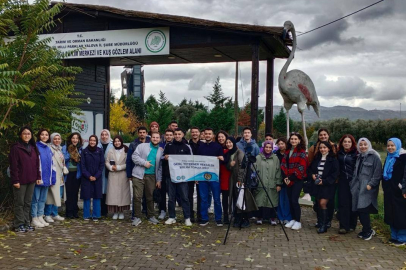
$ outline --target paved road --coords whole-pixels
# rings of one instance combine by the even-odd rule
[[[357,238],[355,233],[342,236],[336,234],[337,228],[332,229],[326,234],[318,235],[312,226],[315,218],[311,208],[304,208],[303,215],[304,229],[297,231],[288,230],[290,241],[286,240],[280,227],[272,227],[268,223],[260,226],[254,225],[244,230],[232,229],[226,245],[221,244],[227,227],[216,227],[213,222],[205,227],[194,226],[189,228],[180,225],[170,226],[149,224],[145,221],[137,228],[130,226],[129,221],[121,221],[104,220],[97,223],[75,220],[57,224],[25,234],[3,233],[0,237],[0,269],[314,269],[318,270],[329,269],[400,269],[406,265],[406,250],[385,245],[377,236],[370,241],[364,241]]]

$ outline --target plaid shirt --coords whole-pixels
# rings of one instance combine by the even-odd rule
[[[299,151],[295,148],[291,156],[292,157],[289,157],[290,149],[286,151],[284,156],[282,160],[281,168],[284,174],[288,177],[294,175],[299,180],[303,180],[307,177],[307,173],[308,161],[305,150],[301,150]]]

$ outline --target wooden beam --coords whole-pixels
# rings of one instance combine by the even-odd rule
[[[259,90],[259,45],[260,44],[256,43],[251,45],[252,47],[252,65],[251,88],[251,118],[252,138],[256,140],[257,140],[258,132],[258,100],[259,94],[258,96]]]
[[[239,112],[238,99],[238,60],[236,63],[235,80],[235,100],[234,104],[235,122],[235,137],[238,137],[238,116]]]
[[[274,58],[269,58],[271,59],[267,59],[267,64],[266,85],[266,103],[265,122],[265,132],[268,133],[273,133],[273,95],[274,67]]]

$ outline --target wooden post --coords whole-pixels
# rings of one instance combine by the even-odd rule
[[[238,116],[239,112],[238,99],[238,60],[236,63],[235,81],[235,100],[234,105],[235,123],[235,137],[238,137]]]
[[[258,96],[259,90],[259,45],[260,44],[256,43],[252,45],[252,66],[251,89],[251,127],[253,132],[252,137],[253,139],[257,140],[258,134],[258,100],[259,94]]]
[[[266,86],[266,102],[265,121],[265,132],[268,133],[273,133],[273,92],[274,70],[274,58],[269,58],[271,59],[267,59],[267,65]]]

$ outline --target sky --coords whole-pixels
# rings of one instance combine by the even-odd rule
[[[340,105],[361,107],[367,109],[386,109],[399,110],[399,103],[406,108],[406,70],[404,66],[406,62],[404,26],[406,25],[406,0],[386,0],[378,4],[343,20],[297,38],[299,48],[288,70],[299,69],[308,74],[313,81],[322,106],[330,107]],[[297,32],[305,32],[372,4],[379,0],[338,0],[320,1],[292,0],[288,1],[270,0],[158,0],[151,1],[139,0],[126,1],[96,0],[70,0],[66,2],[103,5],[126,9],[192,17],[226,22],[273,26],[282,26],[286,20],[292,21]],[[211,92],[215,80],[218,75],[225,95],[234,98],[235,63],[223,63],[219,64],[196,64],[174,65],[144,66],[146,89],[146,96],[158,94],[161,89],[172,103],[177,104],[184,98],[195,100],[208,104],[205,98]],[[239,103],[243,104],[249,99],[251,86],[251,62],[240,62]],[[278,74],[287,59],[275,59],[274,104],[279,106],[283,104],[277,85]],[[265,106],[265,86],[266,62],[260,62],[259,107]],[[111,67],[111,89],[121,88],[120,76],[123,67]]]

